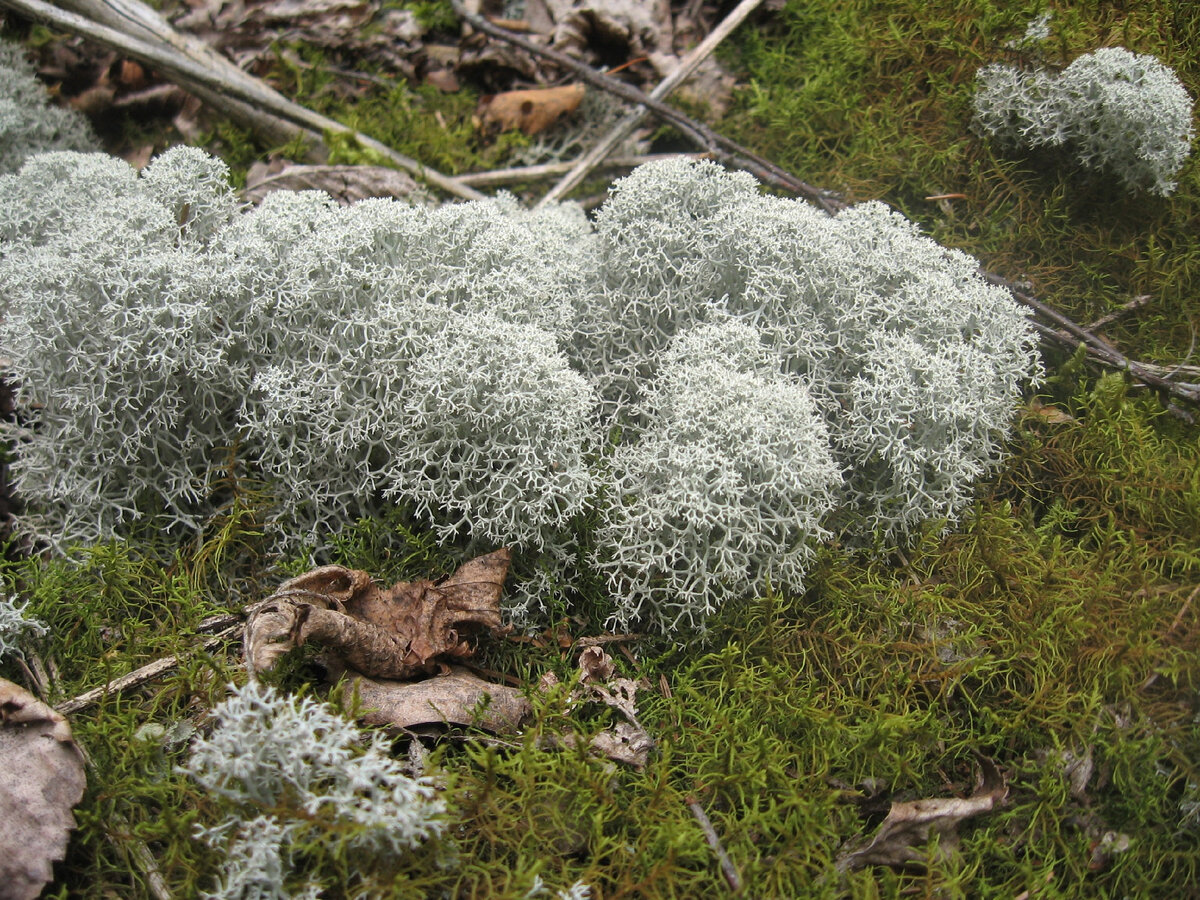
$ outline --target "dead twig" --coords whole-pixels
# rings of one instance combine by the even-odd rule
[[[57,706],[58,711],[64,714],[71,714],[95,704],[105,697],[146,683],[177,667],[183,661],[179,656],[168,656],[152,662],[132,672],[110,681],[104,685],[86,692]],[[202,644],[201,650],[210,650],[232,637],[241,630],[240,620],[237,624],[226,628]]]
[[[569,171],[539,202],[538,207],[560,200],[583,181],[638,125],[648,115],[645,106],[638,106],[629,112],[587,153],[576,162]],[[682,84],[733,30],[761,4],[762,0],[742,0],[702,42],[691,51],[669,75],[652,90],[648,97],[660,101]]]
[[[483,17],[468,11],[460,0],[450,0],[457,15],[477,30],[512,44],[532,54],[547,59],[576,74],[585,82],[634,104],[644,106],[651,113],[677,128],[686,138],[724,162],[751,173],[762,182],[810,199],[828,212],[834,212],[844,207],[845,203],[833,193],[809,185],[764,158],[659,100],[652,98],[640,90],[600,72],[560,51],[541,46],[517,34],[496,26]]]
[[[1039,327],[1040,333],[1072,351],[1083,345],[1091,357],[1109,367],[1125,371],[1164,398],[1170,398],[1195,406],[1200,406],[1200,389],[1190,385],[1169,380],[1154,371],[1158,369],[1127,358],[1106,341],[1002,277],[983,271],[983,276],[988,282],[1007,289],[1016,299],[1056,327]]]
[[[1149,304],[1153,299],[1151,295],[1140,295],[1117,309],[1082,327],[1089,331],[1094,331],[1110,324],[1120,318]]]
[[[721,843],[720,839],[705,812],[695,798],[687,797],[687,804],[694,817],[697,821],[705,835],[706,839],[717,858],[723,875],[733,892],[740,893],[743,887],[739,872],[726,852]]]
[[[463,174],[455,177],[459,183],[477,188],[494,187],[561,176],[569,172],[576,163],[569,161],[565,161]],[[646,154],[648,155],[609,157],[599,165],[605,168],[633,168],[646,163],[669,158],[676,158],[682,155],[694,158],[705,158],[706,154]]]
[[[1165,634],[1169,636],[1175,632],[1182,623],[1183,619],[1196,597],[1200,595],[1200,583],[1190,592]]]

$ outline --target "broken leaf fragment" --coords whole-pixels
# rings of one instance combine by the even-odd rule
[[[519,129],[527,135],[539,134],[563,117],[575,111],[585,96],[586,90],[583,84],[572,84],[551,88],[517,90],[483,97],[476,113],[480,129],[489,133]]]
[[[70,831],[75,827],[72,809],[81,800],[86,783],[83,757],[63,716],[17,685],[0,678],[0,896],[7,900],[25,900],[37,897],[53,876],[52,865],[65,856]]]
[[[470,636],[478,632],[507,633],[501,624],[500,598],[510,559],[508,549],[501,549],[467,562],[446,579],[401,582],[388,589],[374,584],[367,573],[338,566],[325,566],[288,581],[256,609],[246,624],[245,652],[248,664],[253,671],[269,670],[284,653],[311,640],[323,646],[331,663],[368,677],[401,680],[431,673],[451,661],[473,655]]]
[[[969,798],[931,799],[892,803],[889,813],[870,842],[862,847],[840,855],[837,865],[843,871],[860,869],[870,865],[882,865],[899,869],[911,866],[923,866],[927,861],[927,848],[931,838],[938,837],[938,853],[944,856],[953,853],[958,843],[957,825],[963,820],[990,811],[1007,797],[1007,787],[1002,775],[992,760],[977,754],[981,770],[979,785]]]
[[[460,667],[451,667],[448,673],[413,682],[373,679],[349,673],[345,684],[345,699],[357,698],[360,719],[370,725],[405,728],[434,724],[476,726],[496,734],[512,734],[518,732],[523,721],[533,710],[522,692],[514,687],[489,682]]]
[[[611,656],[598,646],[585,648],[579,658],[580,684],[572,693],[572,698],[578,702],[600,703],[618,712],[626,721],[620,722],[593,736],[589,744],[592,750],[616,762],[627,764],[638,770],[644,769],[655,743],[638,719],[636,700],[639,684],[635,680],[616,676],[616,668]],[[575,742],[568,734],[562,742],[571,747]]]

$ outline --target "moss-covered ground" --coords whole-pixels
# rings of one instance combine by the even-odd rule
[[[339,886],[331,896],[524,898],[539,879],[555,891],[586,881],[595,897],[721,897],[731,892],[688,801],[700,803],[752,897],[1184,897],[1200,893],[1200,431],[1125,378],[1048,352],[1048,379],[1017,413],[1006,465],[981,488],[970,515],[943,532],[939,522],[902,551],[868,555],[828,545],[801,595],[771,593],[722,610],[700,644],[637,639],[615,658],[623,673],[644,679],[641,719],[658,744],[642,773],[538,740],[542,735],[604,728],[604,717],[583,717],[558,694],[538,695],[534,721],[522,736],[495,740],[467,730],[437,744],[427,765],[445,780],[454,864],[438,867],[426,853],[391,867],[313,850],[296,859],[297,868]],[[1145,294],[1151,300],[1104,330],[1130,356],[1167,365],[1189,364],[1200,316],[1200,161],[1190,160],[1170,198],[1131,197],[1051,156],[1002,157],[969,131],[972,74],[982,63],[1013,57],[1007,46],[1037,14],[1052,8],[1051,62],[1114,43],[1159,56],[1200,97],[1200,21],[1186,0],[1046,4],[953,0],[796,0],[738,32],[721,53],[742,82],[728,117],[714,125],[812,183],[895,204],[940,240],[976,255],[992,272],[1031,282],[1038,296],[1084,323]],[[59,702],[168,654],[182,664],[151,684],[105,699],[70,719],[94,766],[70,851],[49,896],[101,898],[150,896],[147,871],[155,867],[175,896],[194,896],[209,884],[217,861],[190,829],[217,821],[216,806],[177,771],[191,731],[241,674],[236,640],[203,650],[200,622],[260,596],[305,561],[269,559],[259,541],[254,498],[241,496],[201,539],[178,547],[151,535],[79,550],[68,560],[19,559],[4,566],[5,583],[49,629],[35,645]],[[970,795],[981,754],[996,763],[1009,785],[1004,804],[959,825],[958,842],[931,837],[916,868],[839,871],[839,852],[875,831],[893,801]],[[453,556],[399,518],[348,525],[333,558],[388,580],[446,570]],[[481,163],[465,138],[421,145],[419,135],[445,136],[429,107],[458,102],[461,127],[469,102],[392,88],[374,101],[410,115],[379,136],[449,172]],[[572,652],[553,641],[485,644],[481,663],[532,683],[546,670],[571,678]],[[604,599],[587,587],[563,628],[575,637],[602,632]],[[310,674],[300,662],[278,677],[288,688],[303,688]],[[21,668],[8,662],[1,674],[22,681]]]

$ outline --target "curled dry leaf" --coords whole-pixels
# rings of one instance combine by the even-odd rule
[[[582,674],[581,679],[584,684],[595,682],[606,682],[615,674],[615,667],[611,656],[597,646],[587,647],[580,655],[579,664]]]
[[[881,865],[899,868],[925,864],[927,843],[934,834],[939,837],[938,852],[943,855],[951,854],[958,845],[957,825],[963,820],[991,810],[1007,797],[1007,786],[995,763],[986,757],[976,754],[982,770],[978,787],[969,798],[934,799],[894,803],[873,839],[864,847],[841,854],[837,864],[841,871],[860,869],[870,865]]]
[[[404,682],[368,678],[354,674],[347,674],[345,697],[347,701],[357,696],[360,717],[366,724],[407,728],[429,724],[475,725],[497,734],[515,734],[532,709],[524,694],[516,688],[485,681],[462,667],[450,667],[449,673],[414,682]]]
[[[86,782],[82,753],[72,739],[70,727],[63,716],[14,683],[0,679],[0,896],[6,900],[25,900],[37,897],[53,876],[52,864],[64,856],[70,831],[75,825],[71,809],[81,800]]]
[[[553,88],[518,90],[483,97],[475,114],[481,130],[490,133],[518,129],[528,135],[540,133],[552,125],[560,118],[575,111],[578,107],[586,93],[584,85],[580,83]]]
[[[246,624],[245,658],[254,672],[271,668],[283,653],[310,640],[325,646],[330,662],[369,677],[401,680],[433,672],[443,663],[471,656],[474,650],[468,638],[472,632],[503,633],[499,601],[510,558],[508,549],[502,549],[467,562],[445,580],[402,582],[386,589],[374,584],[367,573],[338,566],[325,566],[286,582],[256,609]]]

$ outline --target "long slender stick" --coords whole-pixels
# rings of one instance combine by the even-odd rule
[[[282,119],[319,134],[327,132],[350,135],[363,146],[378,153],[400,168],[449,193],[468,199],[482,199],[483,195],[362,133],[286,99],[267,85],[243,73],[242,77],[229,77],[188,56],[130,36],[113,28],[38,0],[0,0],[0,5],[105,45],[155,68],[186,84],[195,84],[267,111]]]
[[[631,110],[584,156],[572,168],[539,202],[538,207],[562,199],[575,187],[638,126],[648,113],[643,105]],[[762,0],[742,0],[701,43],[694,48],[667,77],[656,86],[649,96],[656,100],[663,99],[687,79],[727,36],[761,4]]]
[[[563,161],[465,174],[456,176],[456,180],[463,184],[473,187],[492,187],[565,175],[577,164],[571,161]],[[647,155],[610,157],[601,162],[600,166],[615,168],[633,168],[646,163],[668,158],[675,158],[682,155],[698,158],[704,154],[645,154]]]
[[[1083,326],[1087,330],[1094,331],[1112,323],[1122,317],[1151,303],[1153,299],[1152,295],[1139,295],[1132,300],[1120,307]]]
[[[1168,395],[1193,405],[1200,405],[1200,390],[1161,377],[1143,365],[1126,357],[1106,341],[1076,323],[1068,317],[1021,290],[1005,279],[992,273],[982,273],[989,282],[1008,289],[1018,301],[1032,309],[1045,319],[1064,331],[1073,339],[1074,346],[1085,345],[1093,356],[1111,367],[1127,371],[1149,387],[1162,394]]]
[[[69,714],[91,706],[108,696],[148,682],[173,669],[180,664],[182,658],[175,656],[168,656],[154,661],[140,668],[56,706],[60,713]],[[232,637],[241,629],[241,622],[226,629],[203,643],[202,649],[210,650]]]
[[[451,0],[451,4],[458,16],[481,32],[501,39],[538,56],[544,57],[577,74],[583,81],[637,105],[644,106],[651,113],[674,126],[689,140],[718,158],[755,175],[760,181],[809,198],[828,212],[834,212],[846,206],[835,194],[809,185],[764,158],[659,100],[653,99],[638,89],[598,71],[559,51],[539,45],[520,35],[497,26],[483,17],[467,10],[460,0]]]
[[[723,847],[714,827],[705,812],[696,799],[689,797],[687,801],[687,805],[704,832],[706,839],[717,858],[723,875],[734,893],[740,893],[743,886],[738,870]]]

